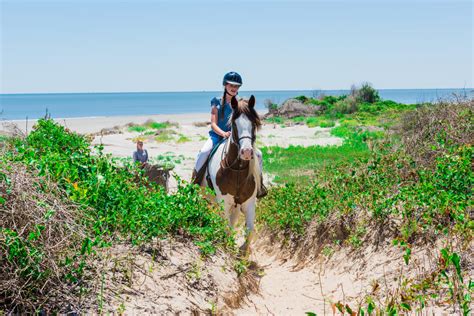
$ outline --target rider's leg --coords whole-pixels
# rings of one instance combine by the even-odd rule
[[[213,146],[213,142],[212,138],[209,138],[199,152],[196,159],[195,168],[194,168],[192,177],[191,182],[195,184],[201,184],[205,173],[205,164],[209,155],[212,150]]]
[[[257,190],[257,198],[261,198],[267,195],[268,193],[267,189],[264,184],[263,177],[263,172],[262,165],[263,167],[262,155],[261,151],[257,149],[255,152],[255,153],[257,157],[260,168],[261,176],[261,181],[260,186]]]

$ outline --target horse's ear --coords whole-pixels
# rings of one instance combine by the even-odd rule
[[[236,98],[237,97],[232,97],[231,101],[231,105],[234,110],[236,110],[238,106],[238,102]]]
[[[251,108],[254,108],[255,103],[255,99],[254,95],[251,95],[251,96],[248,102],[248,106]]]

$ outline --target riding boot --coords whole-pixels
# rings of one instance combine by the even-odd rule
[[[268,194],[268,191],[264,184],[263,179],[263,174],[261,174],[261,183],[260,188],[258,188],[256,197],[259,199],[263,198],[264,197]]]
[[[191,181],[192,184],[196,184],[201,185],[202,182],[205,174],[206,169],[206,165],[203,165],[199,171],[196,171],[194,168],[192,176]]]

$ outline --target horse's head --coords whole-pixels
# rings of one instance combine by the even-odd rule
[[[231,118],[232,130],[232,141],[238,146],[240,159],[245,160],[251,160],[254,155],[254,144],[256,140],[256,132],[261,126],[261,121],[257,113],[254,108],[255,104],[255,97],[252,95],[249,100],[242,100],[238,101],[235,97],[230,101],[233,109],[233,114]]]

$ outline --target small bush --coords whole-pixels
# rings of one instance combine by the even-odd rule
[[[356,102],[361,103],[374,103],[380,100],[380,97],[377,90],[372,87],[370,83],[366,82],[362,84],[360,88],[358,88],[354,86],[351,87],[351,95],[355,98]]]
[[[356,112],[358,109],[358,104],[356,100],[353,96],[349,96],[343,100],[337,101],[334,105],[331,112],[332,115],[338,117],[336,116],[341,116],[341,114],[350,114]]]
[[[281,117],[275,116],[277,117],[272,117],[265,120],[269,123],[278,124],[282,124],[286,121]]]
[[[190,138],[184,135],[180,135],[177,141],[177,143],[181,143],[190,142],[191,140]]]
[[[150,122],[150,123],[146,125],[150,128],[157,129],[165,129],[171,126],[172,125],[168,122]]]
[[[326,120],[322,120],[319,125],[322,128],[326,128],[333,127],[335,126],[335,122],[333,121]]]
[[[273,111],[277,109],[278,108],[278,104],[272,103],[274,102],[270,99],[265,99],[264,101],[264,105],[269,111]]]
[[[132,125],[134,126],[130,126],[128,129],[129,132],[134,132],[141,133],[147,130],[147,127],[138,125]]]
[[[303,95],[299,96],[293,98],[297,100],[298,100],[304,103],[307,101],[308,101],[308,97],[307,97]]]

